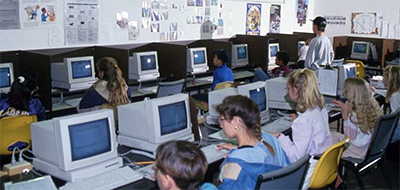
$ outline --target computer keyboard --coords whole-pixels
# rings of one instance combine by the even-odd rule
[[[148,87],[139,89],[138,92],[143,93],[141,94],[145,94],[156,93],[157,91],[157,86],[151,86],[153,87]]]
[[[289,119],[289,117],[282,117],[266,125],[262,126],[262,130],[263,132],[274,133],[281,133],[289,129],[290,129],[292,123]]]
[[[195,82],[213,82],[213,76],[209,76],[207,77],[197,78],[196,77]]]
[[[144,178],[148,179],[152,181],[155,181],[155,178],[153,178],[153,176],[155,177],[154,173],[155,175],[155,170],[153,170],[153,166],[156,164],[152,164],[145,166],[137,170],[138,171],[144,176]]]
[[[201,148],[201,149],[205,155],[207,160],[208,164],[210,164],[219,160],[223,159],[224,157],[229,151],[225,149],[219,150],[216,144],[212,144]]]
[[[125,185],[142,179],[143,175],[139,172],[132,169],[128,166],[126,166],[121,168],[88,178],[67,183],[63,186],[58,189],[63,190],[95,190],[112,189],[123,186]]]

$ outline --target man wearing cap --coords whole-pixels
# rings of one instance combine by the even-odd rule
[[[309,49],[306,56],[305,63],[305,68],[311,69],[314,70],[318,70],[321,64],[322,65],[331,64],[333,60],[334,56],[333,48],[329,39],[325,34],[325,30],[327,23],[326,19],[322,17],[318,16],[313,20],[313,32],[317,35],[311,41],[309,47]]]
[[[214,90],[214,87],[219,83],[229,81],[233,82],[234,80],[234,78],[232,70],[229,68],[228,68],[226,64],[229,63],[230,59],[230,53],[226,50],[222,49],[220,50],[214,50],[214,61],[213,59],[214,64],[217,68],[213,73],[213,83],[211,89],[212,90]]]

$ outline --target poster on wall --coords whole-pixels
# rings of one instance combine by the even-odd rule
[[[50,26],[54,27],[56,23],[57,19],[57,7],[53,1],[44,1],[47,3],[40,2],[28,1],[24,0],[26,1],[22,1],[21,10],[25,16],[22,16],[21,20],[23,28],[32,28],[46,26]]]
[[[280,31],[280,24],[281,18],[280,20],[281,10],[281,5],[271,5],[270,10],[270,23],[269,32],[272,33],[279,33]]]
[[[351,22],[351,33],[356,34],[378,34],[378,29],[376,25],[377,13],[365,13],[362,12],[358,13],[352,13]]]
[[[344,27],[346,24],[346,17],[344,16],[323,16],[327,21],[329,26],[340,26]]]
[[[98,43],[98,3],[91,1],[91,3],[77,2],[72,3],[67,1],[65,11],[65,39],[66,45],[83,44],[94,43]]]
[[[246,9],[247,9],[246,14],[246,35],[260,35],[261,21],[261,4],[258,4],[248,3]]]
[[[16,29],[20,29],[19,10],[19,0],[0,0],[1,7],[0,12],[1,17],[0,18],[0,30]]]
[[[296,7],[297,23],[301,26],[305,24],[306,24],[307,17],[308,7],[309,0],[297,0]]]

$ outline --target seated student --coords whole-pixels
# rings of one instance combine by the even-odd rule
[[[108,104],[111,106],[116,106],[130,103],[131,92],[125,81],[122,77],[122,73],[120,69],[117,64],[116,60],[110,57],[106,57],[99,59],[96,63],[96,69],[98,76],[100,80],[93,84],[92,86],[84,96],[81,101],[79,105],[78,111],[87,111],[99,109],[104,104]]]
[[[29,74],[25,74],[19,77],[13,82],[9,94],[0,94],[0,118],[12,116],[27,115],[37,115],[37,119],[40,121],[45,119],[45,109],[39,99],[32,98],[35,92],[39,89],[37,85],[37,75],[33,73]]]
[[[390,103],[390,107],[392,113],[400,109],[400,66],[386,66],[383,73],[383,82],[387,89],[386,99],[386,103]],[[395,131],[393,135],[392,140],[391,142],[395,142],[399,140],[400,140],[400,120]]]
[[[233,73],[231,69],[227,67],[227,65],[230,61],[230,53],[226,50],[223,49],[219,50],[214,50],[214,58],[213,62],[214,64],[217,68],[213,73],[213,81],[212,85],[211,90],[214,90],[215,86],[220,83],[228,81],[233,82],[234,80],[234,78]]]
[[[166,190],[173,189],[171,190],[181,189],[196,190],[194,189],[205,190],[213,190],[217,188],[209,183],[201,184],[204,178],[208,165],[206,158],[203,152],[195,145],[187,141],[170,141],[160,145],[157,149],[156,160],[154,168],[156,172],[154,177],[156,178],[158,185],[161,190]]]
[[[343,152],[342,157],[349,157],[361,159],[364,159],[368,149],[373,133],[376,121],[383,113],[378,103],[373,97],[368,84],[363,78],[347,78],[343,84],[344,94],[348,102],[344,103],[335,100],[334,103],[341,107],[343,120],[344,131],[344,135],[336,132],[332,133],[334,144],[342,140],[347,136],[350,138],[350,146]]]
[[[268,71],[268,68],[258,68],[254,71],[254,75],[253,82],[262,81],[263,81],[267,80],[271,78],[280,77],[284,76],[285,73],[289,73],[290,71],[288,64],[290,57],[288,53],[284,51],[280,51],[276,53],[275,64],[279,66],[279,67],[274,68],[272,71]]]
[[[308,49],[309,49],[309,44],[311,40],[312,39],[307,39],[307,41],[305,41],[305,45],[303,45],[300,49],[298,53],[298,58],[299,56],[296,67],[297,69],[302,68],[304,68],[304,65]]]
[[[258,105],[248,97],[240,95],[226,97],[221,105],[215,106],[220,115],[219,122],[222,129],[227,137],[232,138],[236,138],[238,142],[238,147],[228,143],[218,144],[220,149],[228,149],[230,151],[225,160],[221,165],[219,180],[223,183],[217,188],[222,189],[254,189],[259,174],[275,170],[290,164],[289,160],[281,147],[279,142],[276,138],[269,134],[261,132],[261,124],[260,111]]]

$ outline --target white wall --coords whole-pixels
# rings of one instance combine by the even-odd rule
[[[140,35],[137,40],[128,40],[127,30],[119,29],[116,25],[116,17],[117,11],[127,11],[129,14],[129,20],[141,22],[141,4],[142,0],[98,0],[99,4],[99,44],[84,44],[78,46],[121,44],[160,41],[159,33],[151,33],[149,29],[144,29],[140,28]],[[63,43],[59,45],[49,45],[49,34],[53,31],[58,32],[60,37],[64,40],[64,12],[65,0],[60,0],[58,4],[57,24],[46,28],[33,28],[35,29],[26,28],[15,30],[0,30],[0,51],[55,48],[66,47],[70,47]],[[217,1],[223,4],[222,10],[224,22],[224,35],[218,35],[215,31],[212,38],[225,38],[230,37],[236,34],[245,34],[246,6],[247,2],[243,2],[219,0]],[[169,8],[169,21],[160,21],[161,27],[161,32],[169,32],[169,23],[174,22],[178,22],[178,31],[184,31],[183,36],[178,36],[178,40],[187,40],[200,39],[200,24],[186,24],[187,16],[195,16],[195,9],[186,5],[187,0],[168,0],[168,3],[184,4],[185,8],[183,12]],[[295,6],[296,0],[286,0],[286,3],[281,6],[281,33],[287,33],[291,34],[294,31],[311,32],[311,22],[309,21],[301,27],[296,22]],[[269,30],[269,25],[270,3],[262,3],[261,35],[266,35]],[[314,4],[314,0],[310,0],[308,17],[313,19]],[[218,18],[218,8],[211,6],[211,18]],[[27,13],[20,11],[20,17],[25,18]]]
[[[341,16],[346,16],[346,26],[328,26],[326,30],[326,35],[331,38],[334,36],[345,35],[351,35],[351,14],[354,12],[375,12],[381,15],[385,21],[395,24],[400,24],[400,0],[315,0],[314,7],[314,15]],[[376,37],[379,35],[356,35],[359,36],[367,36]]]

